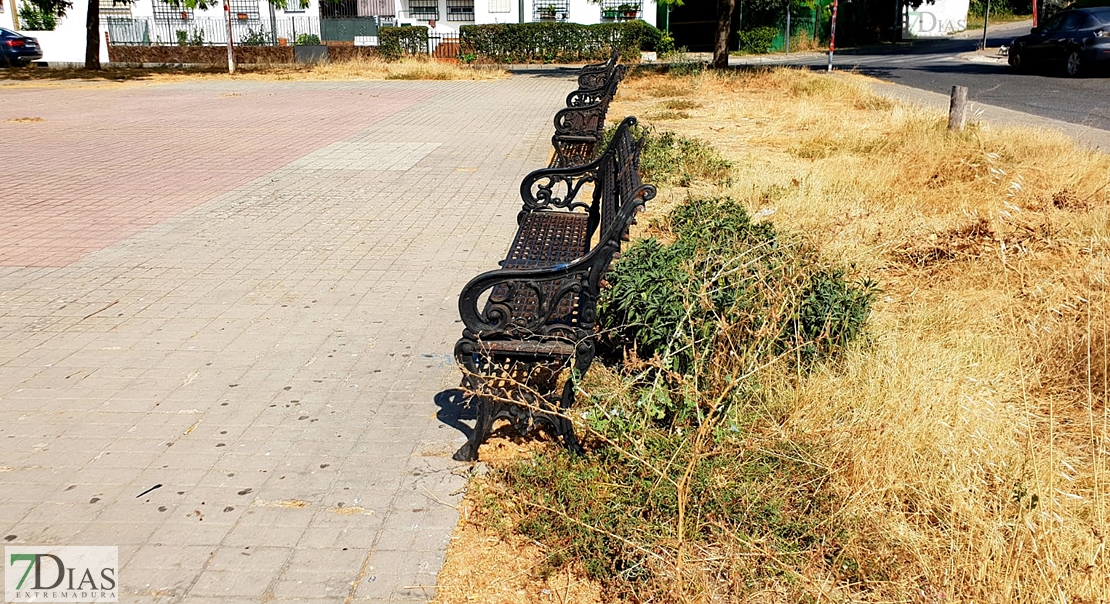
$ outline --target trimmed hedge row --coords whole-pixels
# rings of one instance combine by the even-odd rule
[[[406,26],[402,27],[385,26],[378,28],[380,54],[387,59],[399,59],[402,55],[427,54],[429,50],[429,43],[428,28],[424,26]]]
[[[469,25],[460,27],[461,48],[460,55],[464,61],[507,63],[537,63],[599,61],[608,60],[613,48],[619,48],[626,60],[638,59],[641,50],[653,50],[664,41],[664,33],[642,20],[588,25],[565,22],[546,22]]]

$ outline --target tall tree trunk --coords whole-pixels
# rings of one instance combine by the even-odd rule
[[[86,24],[86,39],[85,68],[91,70],[97,70],[101,69],[100,58],[99,0],[88,0],[88,8]]]
[[[711,66],[714,68],[723,68],[728,66],[728,42],[731,32],[731,26],[734,12],[736,5],[736,0],[718,0],[718,20],[713,60]]]

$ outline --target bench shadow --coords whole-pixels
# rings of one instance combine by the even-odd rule
[[[436,418],[444,424],[460,431],[466,438],[470,438],[473,428],[464,423],[463,420],[472,421],[476,419],[476,413],[474,408],[468,404],[464,391],[458,388],[453,388],[439,392],[433,400],[439,409],[436,414]]]

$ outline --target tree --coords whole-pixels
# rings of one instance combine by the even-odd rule
[[[100,0],[88,0],[88,8],[86,22],[86,40],[85,69],[90,70],[99,70],[101,66],[99,57],[100,53],[99,24],[99,4]]]
[[[711,67],[716,68],[726,68],[728,64],[729,51],[728,42],[731,32],[732,22],[737,0],[717,0],[717,23],[713,56]]]

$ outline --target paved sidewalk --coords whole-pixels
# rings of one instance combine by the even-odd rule
[[[514,230],[518,179],[547,160],[552,117],[573,85],[570,79],[521,75],[499,82],[223,82],[85,87],[4,88],[0,116],[0,166],[30,166],[5,175],[0,190],[0,533],[4,545],[119,545],[121,602],[357,602],[430,598],[464,483],[449,455],[463,442],[451,389],[459,379],[449,353],[458,334],[456,295],[468,278],[495,265]]]

